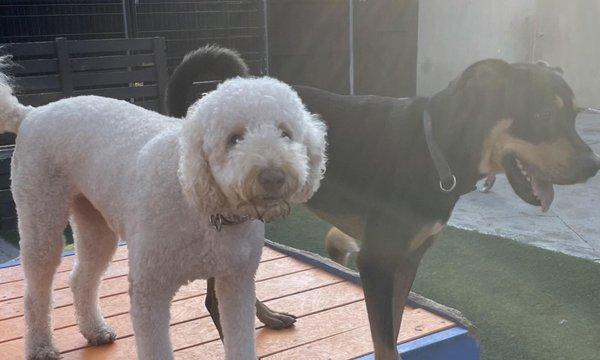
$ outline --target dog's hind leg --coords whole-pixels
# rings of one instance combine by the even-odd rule
[[[205,299],[205,306],[209,313],[218,332],[221,339],[223,339],[223,335],[219,312],[218,307],[218,299],[216,295],[215,283],[215,279],[216,278],[212,277],[207,279],[207,293]]]
[[[296,316],[288,313],[275,311],[271,309],[257,298],[255,306],[256,306],[256,316],[266,327],[277,330],[287,328],[293,325],[296,321]],[[205,306],[209,313],[220,335],[221,339],[223,339],[223,335],[218,308],[218,301],[215,289],[215,279],[210,277],[207,281],[207,292],[205,300]]]
[[[286,328],[291,327],[295,323],[297,318],[295,315],[284,312],[275,311],[270,308],[259,300],[257,298],[256,305],[256,315],[259,320],[269,328],[277,330]]]
[[[115,251],[117,243],[117,236],[109,227],[103,217],[85,197],[79,196],[74,199],[71,208],[71,216],[70,220],[75,241],[76,255],[76,262],[70,277],[70,285],[73,292],[78,324],[81,332],[91,345],[103,344],[113,342],[116,336],[113,330],[105,321],[101,313],[98,301],[98,288],[101,277],[108,265]]]
[[[61,260],[61,255],[64,244],[63,232],[67,224],[68,216],[68,191],[60,185],[50,183],[51,174],[21,174],[13,165],[13,196],[17,206],[21,253],[21,258],[26,281],[26,287],[24,299],[25,317],[27,328],[25,337],[26,355],[27,359],[59,359],[59,354],[52,341],[51,307],[53,280],[55,272]]]

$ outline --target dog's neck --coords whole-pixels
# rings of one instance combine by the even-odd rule
[[[221,214],[214,214],[210,216],[209,221],[210,225],[214,227],[216,231],[221,231],[222,227],[232,225],[238,225],[246,222],[252,220],[251,216],[245,215],[232,215],[228,216]]]
[[[481,174],[479,168],[484,141],[494,124],[496,116],[484,109],[484,104],[478,104],[465,113],[464,109],[451,105],[452,99],[434,96],[430,99],[424,99],[419,101],[422,112],[426,107],[431,116],[434,136],[457,180],[456,193],[460,195],[467,193],[473,190],[476,184],[486,174]]]

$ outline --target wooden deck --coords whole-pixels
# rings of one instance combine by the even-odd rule
[[[292,328],[277,331],[265,328],[256,320],[257,351],[260,358],[277,359],[348,359],[362,356],[373,352],[365,305],[361,288],[348,280],[317,267],[313,263],[299,260],[265,246],[260,266],[256,275],[256,286],[257,296],[275,309],[292,313],[298,316],[297,324]],[[135,359],[135,350],[133,332],[128,312],[129,304],[127,275],[128,267],[126,247],[122,246],[118,250],[100,286],[101,305],[104,316],[117,332],[117,341],[110,345],[90,347],[77,329],[71,292],[68,286],[68,275],[74,260],[73,256],[64,257],[54,281],[54,312],[55,342],[65,359]],[[223,348],[216,330],[204,306],[206,281],[200,280],[181,288],[173,300],[171,312],[171,337],[176,359],[223,359]],[[0,359],[23,359],[23,336],[25,328],[23,313],[23,299],[24,283],[22,270],[19,265],[0,269]],[[449,330],[461,329],[452,321],[421,308],[407,307],[399,341],[412,348],[418,339],[432,339],[432,335],[444,334]]]

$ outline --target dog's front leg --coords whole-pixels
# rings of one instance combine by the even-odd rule
[[[173,359],[173,353],[169,335],[170,305],[173,295],[177,289],[173,285],[166,282],[150,281],[149,279],[137,280],[139,281],[130,280],[131,315],[135,338],[138,359],[151,360],[166,360]]]
[[[357,259],[357,265],[359,269],[363,288],[365,294],[365,298],[374,348],[375,356],[376,360],[401,360],[396,348],[396,339],[394,325],[394,319],[397,318],[394,300],[394,288],[396,271],[394,262],[389,261],[385,261],[376,253],[369,251],[365,245],[361,250]]]
[[[395,211],[391,213],[384,213],[371,217],[367,223],[364,241],[357,260],[365,296],[376,360],[399,360],[400,356],[397,352],[397,341],[405,305],[422,256],[433,241],[434,237],[419,237],[421,227],[418,220],[413,217],[409,211],[399,214]],[[415,244],[419,244],[417,250],[410,250]],[[396,221],[390,221],[390,219],[401,219]]]
[[[255,293],[254,272],[248,271],[229,276],[216,278],[215,283],[216,294],[219,300],[218,305],[224,341],[226,360],[256,360],[254,320],[255,308],[255,302],[256,298]]]

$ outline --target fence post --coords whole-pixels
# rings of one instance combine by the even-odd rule
[[[161,114],[165,114],[166,110],[165,101],[166,88],[168,80],[167,71],[166,51],[165,40],[163,37],[157,37],[153,39],[154,56],[155,62],[155,67],[157,74],[157,84],[159,100],[158,103],[158,110]]]
[[[354,26],[354,4],[353,0],[348,0],[348,9],[349,13],[348,24],[348,30],[349,36],[348,40],[349,50],[349,66],[348,70],[349,82],[349,94],[354,96],[355,92],[355,88],[354,84],[355,76],[355,68],[354,45],[355,41],[354,34],[355,29]]]
[[[137,22],[136,5],[136,1],[130,0],[122,0],[123,10],[123,16],[125,36],[127,38],[137,38]]]
[[[69,58],[68,46],[66,38],[60,37],[55,39],[55,45],[56,51],[61,85],[64,98],[65,97],[70,97],[73,92],[73,82],[70,63]]]
[[[268,25],[269,27],[268,20],[268,0],[262,0],[262,8],[263,22],[264,30],[263,35],[264,47],[265,57],[262,70],[262,75],[269,75],[269,40],[268,31],[269,33]]]

